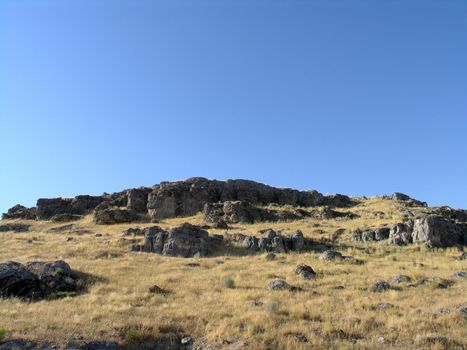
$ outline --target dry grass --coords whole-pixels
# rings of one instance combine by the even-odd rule
[[[140,337],[163,338],[176,334],[202,338],[221,347],[236,340],[246,340],[250,349],[388,349],[448,349],[467,340],[466,319],[456,312],[440,316],[435,313],[440,308],[450,308],[467,303],[466,281],[458,281],[446,290],[425,286],[375,293],[370,291],[372,283],[401,273],[417,278],[436,276],[449,279],[453,272],[467,269],[466,262],[453,259],[459,253],[453,249],[426,252],[416,247],[399,247],[377,244],[355,244],[347,240],[352,229],[395,223],[400,219],[399,209],[391,200],[369,199],[350,209],[361,216],[356,220],[318,220],[310,219],[288,223],[268,223],[240,226],[228,231],[256,234],[257,230],[270,227],[286,233],[300,228],[307,237],[317,241],[328,240],[339,228],[347,231],[339,237],[346,254],[362,260],[364,264],[354,264],[350,262],[324,263],[318,260],[319,253],[283,254],[268,262],[263,255],[239,256],[232,252],[220,257],[196,259],[200,267],[190,268],[183,265],[196,260],[130,252],[128,245],[121,241],[121,233],[126,227],[147,226],[152,224],[95,226],[89,216],[74,225],[93,232],[80,235],[65,233],[46,233],[47,229],[60,224],[34,222],[31,233],[0,233],[0,261],[65,260],[76,270],[100,277],[88,292],[73,298],[29,303],[14,299],[0,301],[0,328],[6,329],[10,338],[46,339],[60,343],[79,337],[87,339],[113,339],[121,342],[136,340]],[[285,278],[290,284],[302,287],[302,292],[271,292],[266,290],[267,281],[275,277]],[[309,264],[319,275],[314,281],[301,280],[292,272],[298,263]],[[187,221],[202,224],[202,216],[169,220],[158,224],[165,228]],[[165,295],[150,294],[147,289],[155,284],[173,293]],[[382,310],[375,307],[381,303],[392,303],[395,307]],[[235,282],[225,287],[226,276]],[[210,230],[210,233],[226,233],[221,230]],[[261,301],[260,306],[253,306],[253,301]],[[377,340],[384,336],[384,345]],[[345,289],[333,289],[340,284]],[[103,233],[97,238],[94,233]]]

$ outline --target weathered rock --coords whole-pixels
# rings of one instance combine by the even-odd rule
[[[408,221],[407,223],[399,223],[394,226],[390,229],[389,238],[390,242],[393,244],[401,245],[405,245],[411,243],[412,243],[412,239],[413,223],[412,221]]]
[[[249,250],[254,251],[258,251],[259,249],[258,239],[256,237],[252,236],[247,236],[249,237],[246,237],[242,244],[243,246]]]
[[[271,244],[272,251],[276,253],[285,253],[286,251],[283,238],[279,236],[277,236],[273,238]]]
[[[375,230],[375,239],[376,241],[380,241],[385,240],[389,238],[390,230],[388,227],[381,227]]]
[[[136,227],[131,227],[123,231],[122,235],[123,237],[130,236],[141,236],[145,234],[143,229]]]
[[[458,271],[460,272],[456,272],[453,274],[453,278],[463,279],[467,279],[467,272],[463,271]]]
[[[180,226],[170,230],[167,238],[164,244],[162,253],[165,255],[187,257],[192,257],[196,255],[201,256],[206,256],[208,252],[207,242],[208,238],[208,232],[198,227],[187,223],[185,223]]]
[[[394,284],[406,284],[411,282],[412,281],[411,277],[410,277],[406,275],[397,275],[393,277],[389,280],[389,283]]]
[[[356,242],[362,241],[362,231],[359,229],[358,229],[353,232],[352,233],[351,237],[353,241],[358,241]]]
[[[372,290],[374,292],[383,292],[390,289],[391,286],[390,285],[388,282],[381,280],[379,281],[378,281],[373,285]]]
[[[149,288],[148,292],[154,294],[159,294],[164,295],[169,294],[169,291],[166,290],[156,285],[154,285]]]
[[[137,189],[131,189],[127,190],[127,209],[133,210],[138,213],[146,213],[147,211],[148,196],[152,189],[148,188],[139,188]]]
[[[124,208],[116,207],[109,207],[106,205],[99,205],[94,211],[94,220],[96,224],[108,224],[127,223],[135,221],[139,218],[138,214],[133,210]]]
[[[437,215],[428,215],[415,219],[413,229],[412,238],[413,242],[430,242],[431,245],[437,247],[442,247],[451,246],[459,243],[463,245],[463,237],[464,233],[462,229],[451,220]]]
[[[63,292],[74,292],[80,289],[79,278],[64,261],[57,261],[53,262],[30,262],[25,265],[14,262],[0,263],[0,297],[15,297],[31,299],[40,299],[46,297],[52,297],[58,293]]]
[[[363,232],[362,233],[362,241],[374,241],[375,239],[375,232],[371,230],[367,230]]]
[[[72,213],[72,205],[73,198],[53,198],[45,199],[47,198],[42,198],[38,199],[36,207],[36,215],[37,219],[42,220],[46,220],[50,219],[53,215],[61,214]]]
[[[316,278],[316,272],[309,266],[304,264],[300,264],[296,267],[295,272],[296,274],[305,279],[312,279]]]
[[[18,204],[11,208],[5,213],[2,215],[2,219],[18,219],[31,220],[35,220],[36,218],[36,207],[28,208]]]
[[[328,250],[324,252],[322,253],[324,254],[320,255],[319,260],[323,261],[327,261],[342,260],[343,258],[342,254],[336,251]]]
[[[413,206],[427,206],[427,203],[416,200],[405,194],[397,192],[396,192],[391,196],[392,200],[403,203],[406,205]]]
[[[50,221],[55,222],[63,222],[76,221],[82,219],[83,217],[82,215],[72,214],[67,213],[65,214],[57,214],[51,217],[50,220]]]
[[[0,232],[7,232],[11,231],[17,233],[25,232],[29,231],[30,225],[24,224],[18,224],[14,223],[16,224],[6,224],[0,225]]]
[[[144,240],[143,251],[150,253],[150,252],[155,253],[162,254],[164,247],[165,242],[168,235],[166,231],[157,226],[152,227],[148,227],[143,230],[144,236]]]
[[[296,252],[299,252],[303,250],[305,245],[305,242],[303,234],[300,230],[296,230],[291,236],[292,246],[292,250]]]
[[[281,290],[291,290],[292,288],[292,286],[288,284],[285,280],[277,278],[272,280],[268,283],[268,290],[272,291]]]
[[[69,265],[65,262],[61,260],[51,262],[28,262],[25,266],[28,271],[37,276],[42,286],[44,293],[49,296],[58,292],[71,292],[76,291],[80,288],[79,283],[79,279],[77,275],[73,273]]]
[[[37,276],[28,271],[24,265],[10,261],[11,262],[0,263],[0,297],[15,297],[33,299],[38,299],[43,297],[44,293],[40,282]]]

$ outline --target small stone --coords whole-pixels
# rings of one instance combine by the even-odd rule
[[[390,289],[390,285],[388,282],[381,280],[379,281],[378,281],[373,285],[372,290],[374,292],[383,292],[389,289]]]
[[[181,340],[181,344],[184,345],[188,345],[192,343],[192,338],[189,336],[185,337],[184,336]]]
[[[384,337],[383,336],[379,336],[381,337],[378,337],[378,343],[383,344],[386,342]]]
[[[156,285],[153,285],[153,286],[149,288],[149,293],[165,295],[165,294],[169,294],[169,292]]]

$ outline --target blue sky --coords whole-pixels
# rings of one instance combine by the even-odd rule
[[[36,198],[100,193],[196,176],[221,179],[246,178],[278,186],[355,195],[385,194],[400,190],[431,204],[467,208],[467,2],[463,0],[307,1],[208,1],[30,0],[0,0],[0,213],[18,203],[34,206]]]

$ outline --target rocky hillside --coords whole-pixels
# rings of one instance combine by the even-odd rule
[[[160,349],[210,350],[233,349],[463,349],[466,345],[467,300],[464,293],[467,283],[466,251],[467,210],[431,206],[401,193],[365,198],[277,188],[245,180],[211,181],[201,177],[98,196],[83,195],[72,198],[39,199],[33,209],[18,205],[4,213],[0,226],[0,350],[64,349],[69,350]]]
[[[38,198],[36,207],[29,208],[19,205],[13,207],[3,214],[3,219],[49,220],[53,222],[62,222],[79,220],[91,213],[96,224],[112,224],[138,222],[156,222],[167,218],[187,217],[203,213],[206,223],[213,224],[218,228],[227,228],[230,224],[297,220],[309,217],[319,217],[327,219],[340,217],[350,219],[358,216],[350,211],[340,212],[335,208],[350,208],[358,204],[358,199],[339,194],[326,196],[314,190],[306,191],[277,188],[247,180],[234,180],[220,181],[201,178],[192,178],[184,181],[163,182],[158,185],[125,190],[120,192],[98,196],[80,195],[73,198]],[[356,240],[389,240],[395,244],[423,243],[433,247],[453,246],[457,244],[465,245],[467,241],[467,210],[457,210],[446,207],[429,208],[426,204],[401,193],[395,193],[389,198],[403,205],[403,220],[392,227],[383,227],[363,232],[356,230],[351,236]]]

